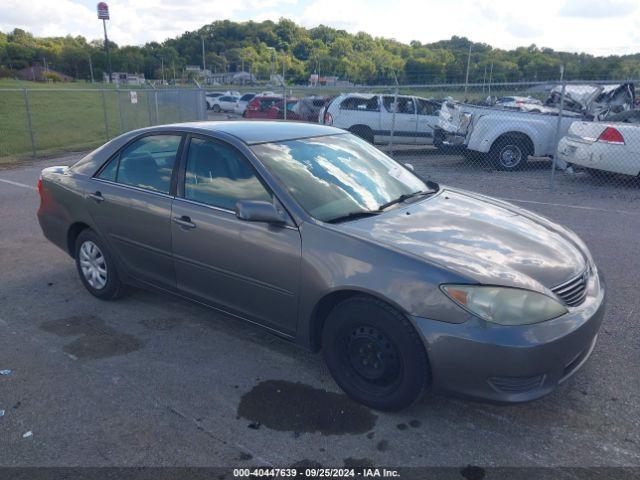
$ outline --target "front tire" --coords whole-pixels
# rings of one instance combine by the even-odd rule
[[[221,112],[221,108],[220,106],[216,104],[217,105],[213,105],[212,110],[215,113],[219,113]]]
[[[75,247],[75,256],[76,266],[81,280],[86,289],[93,295],[102,300],[113,300],[119,298],[124,292],[124,286],[119,277],[114,260],[103,241],[92,230],[86,229],[81,232],[76,240]]]
[[[322,345],[325,362],[339,386],[354,400],[375,409],[386,411],[397,411],[412,405],[420,398],[430,382],[430,370],[424,345],[413,326],[403,314],[382,301],[367,296],[358,296],[347,299],[335,306],[326,319],[322,335]]]

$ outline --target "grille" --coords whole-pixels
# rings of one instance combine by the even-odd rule
[[[540,387],[544,380],[544,375],[537,375],[530,377],[493,377],[488,379],[488,382],[497,390],[509,393],[523,393],[536,388]]]
[[[587,291],[587,283],[589,276],[589,270],[587,269],[581,274],[562,284],[555,286],[550,290],[554,293],[568,306],[575,307],[581,304],[585,299]]]

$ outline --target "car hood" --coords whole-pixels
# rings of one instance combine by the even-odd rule
[[[379,215],[341,224],[340,228],[347,233],[409,254],[455,272],[479,283],[511,286],[543,291],[566,281],[582,272],[586,267],[588,252],[579,239],[570,231],[544,218],[505,202],[464,191],[446,188],[432,197]]]

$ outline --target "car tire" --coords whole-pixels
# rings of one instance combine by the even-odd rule
[[[496,169],[506,171],[512,171],[520,169],[527,163],[528,156],[532,154],[531,149],[526,140],[516,137],[504,137],[494,142],[489,152],[489,158]]]
[[[349,132],[357,136],[371,144],[374,144],[374,136],[373,132],[370,127],[363,125],[357,125],[348,129]]]
[[[375,409],[385,411],[398,411],[415,403],[428,387],[431,377],[427,355],[422,340],[411,323],[402,313],[380,300],[366,296],[357,296],[346,299],[333,308],[326,319],[322,333],[322,346],[324,359],[337,384],[354,400]]]
[[[218,105],[216,104],[212,106],[212,111],[215,113],[220,113],[221,111],[221,107]]]
[[[122,296],[125,289],[116,268],[115,262],[107,247],[97,234],[89,229],[85,229],[78,236],[75,243],[75,260],[77,269],[81,280],[86,289],[94,296],[102,300],[114,300]],[[104,271],[103,275],[100,273]]]

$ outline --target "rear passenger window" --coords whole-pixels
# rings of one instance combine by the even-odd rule
[[[271,196],[256,176],[252,168],[239,152],[229,146],[215,142],[198,138],[193,138],[190,143],[187,159],[184,194],[185,198],[191,200],[234,211],[238,200],[258,200],[271,201]]]
[[[433,102],[421,99],[417,99],[417,111],[418,115],[437,115],[439,110],[438,105]]]
[[[153,136],[146,136],[136,141],[121,151],[119,157],[115,157],[103,170],[99,175],[99,178],[144,189],[168,194],[170,190],[171,177],[178,149],[182,137],[178,135],[157,135]]]
[[[407,114],[415,114],[415,103],[412,97],[397,97],[397,104],[396,113]],[[384,106],[387,111],[391,113],[393,112],[394,96],[384,96],[383,99]]]
[[[346,110],[373,111],[379,111],[379,107],[378,96],[372,97],[349,97],[342,101],[339,108]]]

